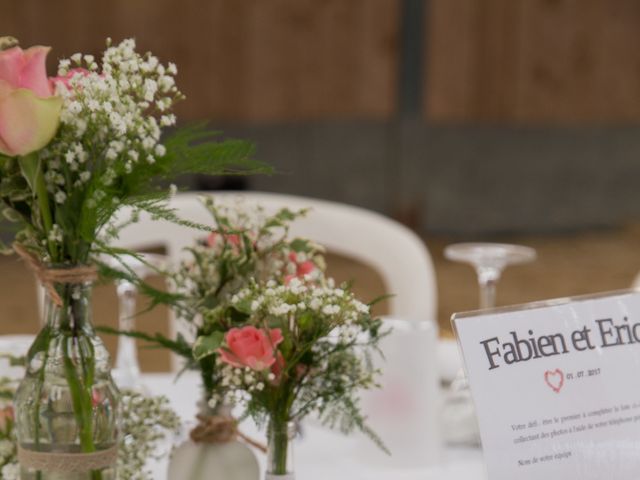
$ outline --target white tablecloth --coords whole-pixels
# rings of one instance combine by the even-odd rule
[[[295,442],[294,451],[295,465],[297,476],[300,480],[377,480],[485,480],[486,475],[480,450],[472,448],[446,448],[438,465],[432,467],[416,469],[382,467],[373,459],[362,456],[358,440],[312,425],[306,425],[303,438]],[[162,394],[168,397],[174,409],[187,421],[193,420],[196,410],[196,403],[199,394],[198,377],[195,373],[186,373],[174,382],[174,374],[143,374],[143,382],[154,395]],[[166,469],[167,465],[166,460],[153,465],[155,480],[166,480]],[[242,424],[243,432],[259,438],[259,434],[248,421]],[[265,462],[264,455],[257,453],[262,469]]]

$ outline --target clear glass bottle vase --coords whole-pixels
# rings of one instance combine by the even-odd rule
[[[47,294],[45,309],[46,322],[29,350],[26,360],[26,373],[17,391],[15,400],[16,424],[22,480],[111,480],[116,478],[116,471],[119,411],[119,393],[112,379],[109,355],[104,345],[93,329],[91,318],[91,302],[92,282],[80,283],[56,283],[52,285],[58,297],[54,299],[51,294]]]
[[[271,418],[268,427],[268,442],[267,459],[266,480],[295,480],[293,450],[293,442],[297,430],[295,422],[287,421]]]

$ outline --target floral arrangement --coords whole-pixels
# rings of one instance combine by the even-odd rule
[[[155,182],[186,173],[224,174],[265,172],[270,169],[252,159],[253,145],[239,140],[216,141],[204,126],[177,128],[164,137],[161,130],[177,123],[171,108],[184,97],[176,85],[177,68],[173,63],[163,64],[151,53],[139,54],[132,38],[113,45],[110,39],[101,58],[78,53],[59,61],[56,77],[47,77],[45,62],[49,47],[20,48],[12,38],[0,40],[0,212],[17,226],[13,250],[27,261],[48,291],[47,323],[30,349],[25,378],[16,394],[16,429],[22,449],[39,452],[52,462],[55,453],[42,454],[41,446],[60,436],[51,429],[77,427],[77,441],[80,453],[99,457],[104,468],[112,468],[117,437],[118,392],[110,376],[109,357],[90,323],[90,283],[97,278],[96,255],[115,253],[108,245],[121,226],[110,224],[115,211],[124,204],[150,213],[155,217],[181,222],[164,203],[170,192],[158,189]],[[40,477],[42,460],[35,460],[28,468]],[[58,415],[58,422],[41,422],[44,413]],[[93,480],[102,478],[101,470],[85,472]],[[78,454],[77,469],[89,465]],[[62,393],[58,385],[65,383]]]
[[[178,417],[169,406],[166,397],[146,397],[131,391],[124,391],[122,398],[123,421],[121,425],[123,433],[118,444],[118,478],[124,480],[152,480],[152,473],[145,467],[148,459],[160,460],[158,453],[160,445],[179,429],[180,421]],[[0,378],[0,478],[7,480],[18,480],[20,476],[20,469],[17,458],[17,442],[15,434],[14,410],[12,399],[15,393],[15,381],[8,378]]]
[[[318,277],[322,275],[324,264],[321,248],[311,242],[299,239],[291,241],[287,238],[289,224],[306,213],[284,209],[268,216],[260,206],[248,204],[240,199],[230,203],[215,203],[211,197],[202,197],[201,201],[212,217],[213,231],[195,245],[189,248],[190,258],[184,261],[174,270],[160,271],[172,285],[172,294],[158,291],[143,282],[125,269],[111,269],[105,265],[101,266],[112,276],[120,276],[138,285],[139,290],[148,295],[154,304],[163,303],[170,305],[180,320],[186,324],[191,331],[193,342],[189,344],[182,336],[172,340],[159,334],[152,336],[139,332],[121,332],[104,326],[98,327],[102,332],[125,334],[146,340],[171,350],[185,359],[186,367],[198,370],[201,374],[205,402],[221,389],[222,378],[211,353],[212,347],[217,347],[223,339],[224,332],[236,324],[229,316],[232,297],[253,280],[264,281],[278,277],[289,279],[302,274]]]
[[[186,173],[224,174],[244,172],[267,171],[267,167],[250,159],[254,147],[248,142],[233,140],[215,143],[211,141],[212,134],[201,126],[177,130],[165,139],[161,139],[162,127],[172,127],[177,121],[172,109],[176,102],[184,98],[175,83],[176,67],[173,63],[163,64],[152,53],[139,54],[131,38],[113,46],[109,39],[100,64],[94,56],[78,54],[59,61],[57,76],[48,78],[44,67],[49,47],[32,47],[24,51],[16,46],[0,52],[0,196],[4,216],[19,223],[21,229],[15,239],[47,263],[86,264],[92,255],[100,252],[99,234],[120,206],[128,204],[160,216],[169,214],[158,202],[168,194],[154,190],[153,181]]]
[[[247,208],[241,205],[221,206],[206,198],[204,203],[214,217],[215,228],[205,241],[191,249],[192,259],[183,263],[178,272],[169,275],[176,285],[176,293],[172,300],[174,308],[193,328],[195,341],[191,344],[184,339],[173,340],[136,333],[131,334],[165,346],[184,356],[189,365],[200,370],[210,406],[214,411],[230,404],[240,405],[259,424],[268,426],[270,454],[270,473],[280,475],[287,474],[288,465],[289,425],[315,412],[324,423],[348,432],[356,428],[366,433],[383,448],[382,443],[367,427],[359,406],[358,391],[376,387],[376,374],[370,358],[383,334],[381,320],[371,317],[370,306],[357,300],[347,285],[336,286],[333,280],[325,276],[322,249],[309,240],[288,238],[289,224],[305,212],[294,212],[284,209],[269,217],[259,207]]]
[[[288,443],[291,435],[290,426],[314,411],[325,424],[347,432],[357,428],[365,433],[384,449],[382,442],[367,426],[359,408],[358,391],[377,387],[375,380],[377,372],[372,368],[369,353],[376,348],[382,334],[380,321],[371,317],[369,307],[356,299],[346,285],[336,288],[330,278],[312,282],[303,277],[279,284],[272,279],[265,283],[253,282],[234,296],[232,306],[235,312],[244,316],[241,326],[229,329],[225,334],[223,343],[215,352],[226,397],[231,392],[235,393],[236,402],[246,405],[247,411],[258,423],[267,423],[271,452],[270,474],[281,475],[289,473]],[[218,403],[222,398],[219,394],[211,399],[212,404]]]

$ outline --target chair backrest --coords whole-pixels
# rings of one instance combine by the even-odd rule
[[[13,379],[21,379],[24,375],[24,367],[18,366],[12,366],[9,358],[2,357],[5,355],[9,355],[13,357],[21,357],[26,355],[31,345],[35,339],[35,335],[2,335],[0,338],[0,369],[1,375]]]
[[[216,198],[242,197],[250,202],[259,204],[269,213],[284,207],[294,210],[310,208],[309,214],[292,225],[291,235],[309,238],[323,245],[331,252],[350,257],[371,267],[381,275],[387,291],[394,295],[389,302],[389,315],[397,318],[436,321],[436,284],[434,270],[431,258],[422,240],[409,229],[397,222],[377,213],[357,207],[328,201],[296,196],[257,192],[200,192],[176,194],[169,204],[181,218],[204,224],[212,224],[211,216],[198,199],[202,195],[212,194]],[[116,244],[131,249],[141,249],[164,246],[170,261],[176,263],[185,256],[184,248],[193,244],[194,240],[204,234],[195,230],[163,221],[152,221],[150,216],[142,214],[139,222],[124,228]],[[131,211],[124,209],[118,212],[122,219],[127,219]]]

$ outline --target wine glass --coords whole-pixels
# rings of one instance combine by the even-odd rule
[[[536,252],[533,248],[517,245],[494,243],[458,243],[446,247],[444,253],[445,258],[454,261],[467,263],[473,266],[476,271],[480,292],[480,309],[495,308],[496,287],[502,272],[506,266],[527,263],[536,259]]]
[[[497,243],[459,243],[445,247],[444,256],[450,260],[469,264],[475,268],[479,287],[479,301],[480,309],[488,309],[496,306],[496,287],[505,266],[527,263],[536,259],[536,252],[533,248],[523,246]],[[451,384],[447,393],[447,400],[443,414],[443,420],[447,425],[446,432],[448,442],[452,444],[469,445],[480,445],[480,439],[474,408],[466,376],[461,369]]]
[[[115,367],[112,372],[113,379],[120,388],[126,388],[145,393],[146,389],[142,384],[140,378],[140,369],[135,339],[126,335],[119,335]],[[164,255],[152,254],[140,254],[140,258],[132,256],[123,256],[116,258],[108,258],[108,264],[115,269],[132,272],[137,276],[143,279],[156,272],[156,270],[165,268],[168,260]],[[119,279],[116,284],[119,308],[119,330],[126,332],[135,331],[136,298],[138,290],[135,284],[126,279]]]

